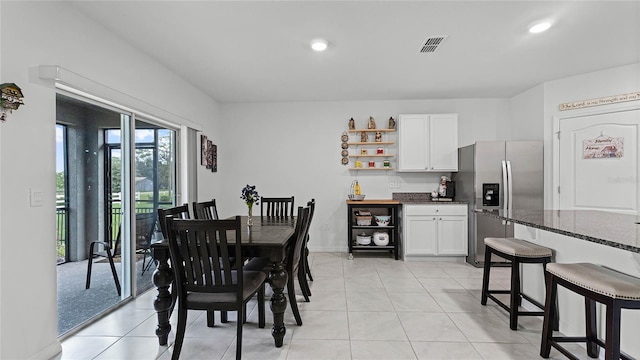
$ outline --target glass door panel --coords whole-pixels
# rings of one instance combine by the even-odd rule
[[[152,123],[141,120],[136,120],[135,139],[135,192],[136,226],[135,242],[136,260],[136,288],[139,293],[149,289],[153,286],[151,276],[155,268],[151,258],[150,244],[161,238],[157,221],[157,208],[161,207],[173,206],[175,199],[175,148],[174,143],[175,131],[162,128]]]
[[[121,245],[129,237],[119,231],[122,225],[121,210],[121,193],[123,172],[120,134],[123,130],[122,126],[131,116],[116,109],[58,94],[56,105],[58,128],[63,129],[66,136],[58,143],[56,156],[65,166],[57,166],[57,177],[63,181],[58,186],[58,193],[63,200],[56,208],[56,217],[60,224],[65,223],[65,262],[57,266],[58,310],[58,334],[62,335],[106,312],[130,295],[130,291],[126,288],[127,281],[122,260],[127,257],[126,248]],[[60,220],[60,207],[64,210],[64,221]],[[106,135],[111,132],[117,136],[110,138]],[[61,236],[59,227],[57,237]]]

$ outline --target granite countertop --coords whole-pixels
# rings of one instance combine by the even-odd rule
[[[467,204],[467,202],[455,201],[455,199],[452,201],[436,201],[432,200],[430,193],[424,192],[408,192],[404,193],[393,193],[391,199],[398,200],[403,204]]]
[[[497,218],[519,224],[585,240],[634,252],[640,253],[640,216],[590,210],[512,210],[506,215],[503,210],[489,210],[475,209],[476,213]]]

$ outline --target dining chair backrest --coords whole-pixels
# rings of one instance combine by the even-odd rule
[[[168,238],[167,225],[167,217],[170,216],[174,218],[183,219],[190,219],[189,209],[188,204],[182,204],[184,205],[168,208],[162,209],[158,208],[158,217],[161,230],[164,238],[166,239]]]
[[[210,201],[202,202],[193,202],[193,210],[195,219],[201,219],[218,220],[219,218],[217,210],[216,202],[215,198]]]
[[[261,197],[260,201],[261,209],[261,217],[293,217],[294,213],[294,196],[289,197]]]
[[[291,268],[289,269],[293,273],[289,276],[294,276],[299,264],[302,253],[303,245],[307,236],[309,227],[309,219],[310,211],[309,207],[298,207],[295,235],[295,243],[290,246],[288,255],[287,262]]]
[[[242,290],[243,286],[242,266],[232,266],[231,258],[241,258],[241,246],[234,246],[241,243],[241,218],[237,216],[231,220],[185,220],[168,217],[167,221],[169,236],[169,249],[179,298],[183,299],[187,293],[199,292],[204,293],[225,293],[234,295],[228,302],[241,302],[243,298]]]
[[[307,206],[308,206],[310,210],[309,219],[309,227],[313,219],[315,208],[315,199],[313,198],[312,197],[311,201],[307,202]]]

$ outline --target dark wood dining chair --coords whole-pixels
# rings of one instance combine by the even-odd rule
[[[304,249],[303,247],[309,230],[310,211],[310,207],[299,207],[298,210],[296,222],[296,229],[295,242],[289,246],[286,264],[285,268],[289,275],[287,283],[287,291],[290,305],[296,320],[297,325],[302,326],[302,320],[298,309],[295,291],[295,274],[301,274],[298,271]],[[302,286],[301,288],[304,295],[304,292]]]
[[[308,256],[309,252],[308,248],[309,236],[309,229],[307,229],[307,235],[305,239],[300,260],[298,272],[298,280],[304,297],[306,302],[310,302],[309,296],[311,296],[311,293],[308,281],[307,280],[307,276],[309,277],[309,281],[314,281],[310,271],[310,267],[308,261]],[[312,222],[315,209],[315,199],[310,200],[312,201],[307,202],[307,207],[309,207],[309,228]]]
[[[179,219],[191,219],[188,203],[185,203],[182,205],[164,209],[160,208],[158,210],[158,217],[161,230],[164,239],[168,240],[169,236],[168,231],[168,218]],[[172,300],[169,312],[169,317],[173,312],[177,299],[177,292],[172,290],[171,294]],[[214,326],[213,322],[209,323],[208,321],[208,326]],[[209,317],[213,318],[213,311],[211,315],[208,314]]]
[[[196,219],[218,220],[219,218],[215,198],[210,201],[200,202],[193,202],[192,205],[194,217]],[[213,327],[215,324],[214,311],[207,312],[207,323],[209,327]],[[226,311],[221,311],[221,322],[226,323],[228,322],[228,315]],[[234,266],[236,259],[232,257],[231,261]]]
[[[193,202],[192,206],[193,206],[194,217],[197,219],[203,219],[218,220],[219,218],[215,198],[210,201],[202,202]]]
[[[295,294],[295,278],[298,271],[303,250],[304,241],[308,233],[310,209],[308,208],[298,207],[296,222],[296,228],[293,241],[288,246],[287,251],[287,255],[285,263],[285,269],[289,275],[287,279],[287,290],[290,307],[298,325],[302,325],[301,315],[300,315]],[[244,267],[254,271],[261,271],[267,275],[273,269],[268,257],[252,258]]]
[[[182,205],[169,208],[158,209],[158,218],[162,234],[164,239],[168,239],[167,218],[169,216],[179,219],[190,219],[189,207],[186,203]]]
[[[294,196],[289,197],[261,197],[260,201],[261,211],[261,216],[264,217],[282,217],[282,218],[294,216]]]
[[[185,335],[188,310],[202,310],[211,311],[216,310],[237,311],[237,322],[236,359],[241,359],[242,343],[242,334],[245,304],[256,294],[264,301],[264,284],[267,276],[261,271],[245,271],[242,262],[232,266],[230,261],[231,257],[242,258],[241,242],[241,220],[239,216],[232,220],[174,220],[170,216],[167,220],[169,235],[169,248],[178,298],[178,317],[176,335],[172,357],[173,360],[179,359]],[[259,316],[264,317],[264,307],[258,306]]]

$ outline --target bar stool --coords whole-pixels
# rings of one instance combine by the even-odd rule
[[[588,355],[593,358],[598,357],[599,346],[605,347],[605,360],[622,358],[628,360],[632,358],[620,351],[620,331],[621,309],[640,309],[640,279],[602,266],[589,263],[561,264],[554,263],[547,266],[546,271],[546,292],[545,311],[540,355],[544,358],[548,358],[552,346],[568,357],[573,359],[577,358],[558,343],[563,342],[586,342]],[[586,337],[567,337],[553,336],[553,330],[548,319],[556,317],[557,308],[548,304],[555,304],[557,297],[557,284],[585,297]],[[605,343],[597,337],[596,302],[606,305],[606,326]]]
[[[481,304],[485,306],[489,297],[510,314],[510,328],[516,331],[518,322],[518,316],[544,316],[543,305],[527,295],[522,293],[520,287],[520,263],[541,263],[544,269],[547,264],[551,262],[552,253],[551,249],[522,240],[514,238],[485,238],[485,253],[483,283],[482,287]],[[497,263],[491,263],[492,253],[511,261],[511,281],[510,290],[489,290],[490,268]],[[517,308],[521,305],[522,298],[524,298],[539,308],[541,311],[521,311]],[[507,305],[492,294],[510,294],[510,304]]]

